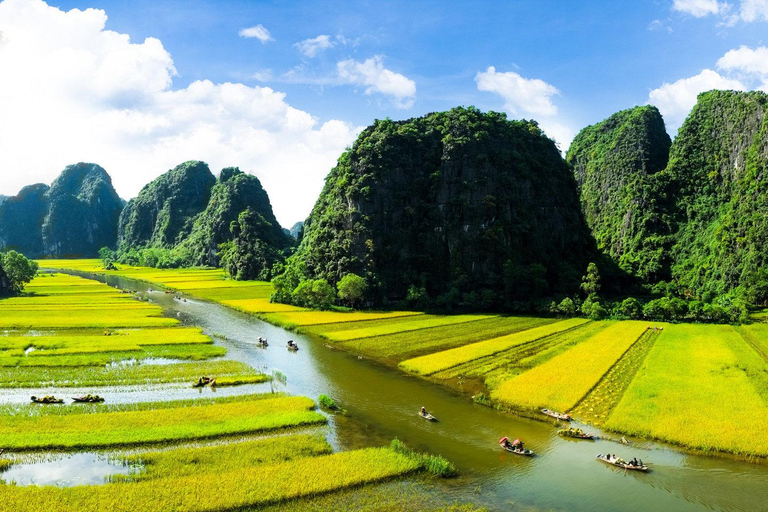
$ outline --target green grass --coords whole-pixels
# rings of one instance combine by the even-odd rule
[[[733,327],[721,325],[673,325],[664,329],[619,403],[607,420],[606,428],[644,437],[654,438],[705,450],[717,450],[764,456],[768,455],[768,438],[765,434],[768,392],[765,362],[739,335]]]
[[[332,341],[341,342],[363,338],[382,336],[443,326],[454,325],[486,319],[494,317],[487,315],[470,315],[436,316],[418,315],[409,321],[399,321],[373,327],[366,327],[349,330],[333,332],[327,332],[323,335]]]
[[[216,377],[238,377],[259,375],[249,366],[241,362],[224,360],[201,363],[183,363],[167,365],[149,365],[137,364],[117,365],[109,367],[36,367],[0,368],[0,387],[13,388],[46,387],[50,386],[63,387],[113,386],[124,385],[145,385],[195,381],[202,375],[210,375]]]
[[[5,416],[0,428],[4,448],[14,450],[86,449],[159,443],[209,438],[266,431],[282,428],[326,423],[326,417],[312,410],[315,406],[312,400],[302,397],[280,397],[268,399],[178,407],[156,410],[125,411],[72,415],[62,415],[50,414],[37,417]]]
[[[400,367],[408,371],[423,375],[431,375],[479,358],[488,357],[520,345],[528,343],[578,326],[588,321],[581,319],[572,319],[537,327],[524,331],[502,337],[470,344],[460,347],[416,358],[410,359],[400,363]]]
[[[155,452],[147,452],[121,457],[122,462],[140,468],[137,472],[127,475],[121,475],[115,480],[126,481],[136,481],[193,475],[203,472],[217,472],[237,467],[251,469],[268,464],[330,454],[333,450],[322,435],[296,434],[295,435],[271,437],[263,439],[210,446],[174,449]]]
[[[647,329],[647,323],[636,321],[612,322],[610,326],[545,363],[500,384],[491,393],[492,397],[506,404],[526,408],[541,408],[546,407],[562,411],[566,411],[575,406],[598,382]]]

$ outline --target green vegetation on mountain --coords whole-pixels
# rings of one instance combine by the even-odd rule
[[[257,177],[243,172],[236,168],[224,168],[217,180],[204,162],[191,161],[180,165],[161,176],[144,188],[137,198],[128,203],[121,217],[118,252],[115,256],[120,262],[158,267],[203,266],[223,266],[237,279],[270,279],[273,265],[283,260],[282,251],[292,245],[292,239],[285,234],[274,216],[268,196]]]
[[[191,254],[192,262],[197,265],[219,266],[223,259],[218,247],[231,241],[225,248],[227,268],[232,269],[231,275],[242,279],[269,278],[268,273],[274,263],[280,259],[278,251],[291,245],[292,241],[283,231],[274,216],[268,196],[257,177],[243,172],[236,168],[224,168],[221,173],[218,182],[213,186],[207,207],[195,219],[191,234],[182,244]],[[267,274],[261,275],[266,270]]]
[[[117,225],[122,206],[122,202],[112,185],[111,178],[105,170],[96,164],[79,163],[75,165],[67,166],[60,176],[54,181],[47,193],[49,208],[42,227],[43,249],[45,255],[58,257],[69,256],[95,255],[102,246],[114,244],[117,234]]]
[[[350,151],[344,153],[326,180],[326,184],[306,224],[298,253],[290,259],[285,272],[275,280],[276,300],[294,303],[302,281],[323,280],[333,286],[349,273],[366,278],[366,300],[378,303],[407,300],[414,308],[435,304],[449,308],[461,302],[477,309],[503,308],[556,294],[568,294],[578,289],[580,277],[595,251],[580,212],[574,179],[554,144],[533,121],[508,121],[503,113],[482,113],[474,108],[459,108],[401,122],[378,121],[363,131]]]
[[[80,163],[66,167],[50,188],[43,184],[32,185],[22,189],[18,195],[7,199],[0,204],[0,248],[14,249],[34,257],[46,256],[65,257],[96,255],[99,248],[108,245],[114,246],[117,235],[118,218],[123,205],[112,185],[111,179],[105,170],[96,164]]]
[[[718,296],[726,296],[759,304],[768,304],[768,171],[768,95],[760,92],[711,91],[700,95],[697,104],[682,126],[672,146],[668,168],[661,175],[663,186],[660,194],[668,197],[670,229],[674,234],[671,275],[675,291],[683,297],[709,301]]]
[[[18,195],[6,199],[0,206],[0,248],[16,250],[32,256],[39,256],[43,254],[42,226],[48,210],[48,201],[46,195],[49,189],[48,185],[42,184],[35,184],[23,188]]]
[[[619,112],[601,122],[583,129],[574,139],[565,158],[572,167],[579,190],[582,211],[600,250],[615,261],[626,272],[647,280],[655,278],[665,255],[657,251],[652,233],[658,220],[652,206],[658,198],[654,193],[652,177],[666,167],[671,143],[658,108],[651,106],[641,106]]]
[[[190,234],[195,217],[205,209],[211,196],[211,191],[216,181],[207,164],[197,161],[188,161],[165,173],[144,187],[136,198],[128,202],[120,217],[118,245],[122,249],[149,247],[170,248],[180,243]]]

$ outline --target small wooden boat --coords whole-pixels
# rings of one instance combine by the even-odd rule
[[[106,400],[98,395],[85,395],[87,396],[75,397],[72,398],[73,402],[78,403],[100,403]]]
[[[293,351],[298,351],[299,349],[298,345],[296,343],[290,342],[287,345],[287,349]]]
[[[35,403],[46,404],[63,404],[65,400],[57,398],[53,396],[49,396],[41,397],[31,396],[31,401]]]
[[[193,384],[193,387],[197,388],[201,388],[206,386],[208,385],[215,386],[215,378],[213,378],[204,376],[199,378],[197,382]]]
[[[649,471],[649,467],[645,464],[635,465],[630,464],[622,459],[618,458],[613,459],[603,455],[599,454],[596,456],[597,460],[598,460],[612,466],[618,467],[623,469],[636,471],[647,472]]]
[[[268,343],[267,339],[261,338],[259,338],[257,344],[260,348],[264,348],[268,347]]]
[[[420,411],[419,410],[418,414],[420,417],[428,421],[437,421],[437,418],[431,414],[429,413],[423,413]]]
[[[566,429],[562,429],[558,430],[558,434],[564,437],[579,439],[594,440],[595,436],[591,434],[586,433],[580,429],[576,428],[570,428]]]
[[[505,445],[501,445],[503,449],[511,453],[512,453],[523,456],[531,457],[535,456],[535,453],[530,450],[526,448],[525,448],[521,450],[514,447],[512,447]]]
[[[571,421],[572,417],[568,414],[562,413],[548,409],[542,409],[541,412],[546,415],[557,419],[563,421]]]
[[[518,444],[523,445],[518,438],[513,442],[511,444],[506,436],[499,439],[499,444],[504,450],[514,454],[523,456],[532,457],[536,454],[530,450],[525,448],[521,448]]]

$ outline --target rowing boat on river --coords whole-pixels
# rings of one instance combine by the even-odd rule
[[[620,458],[610,458],[606,456],[598,454],[596,458],[600,461],[610,465],[618,467],[623,469],[636,471],[647,472],[649,471],[649,467],[645,464],[637,465],[632,465]]]
[[[541,409],[541,412],[546,415],[563,421],[571,421],[571,417],[569,414],[563,413],[559,413],[559,412],[548,409]]]

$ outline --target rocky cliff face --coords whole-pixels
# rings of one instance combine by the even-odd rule
[[[544,136],[534,122],[508,121],[503,114],[482,113],[473,108],[460,108],[402,122],[380,121],[366,129],[329,175],[322,193],[304,227],[304,236],[293,265],[299,260],[308,278],[323,278],[334,284],[349,271],[365,276],[378,297],[400,299],[406,296],[410,287],[423,288],[432,297],[449,292],[494,294],[506,301],[525,300],[555,292],[574,292],[593,245],[581,215],[574,180],[553,142]]]
[[[741,287],[747,290],[754,302],[761,303],[768,301],[768,152],[768,94],[756,92],[712,91],[700,95],[696,105],[680,129],[671,149],[668,167],[659,176],[659,194],[661,210],[667,221],[674,242],[671,275],[681,294],[706,299]]]
[[[120,217],[118,244],[121,249],[150,246],[163,247],[171,247],[181,242],[191,232],[194,218],[207,207],[216,179],[204,162],[188,161],[165,173],[143,188],[137,197],[128,202]]]
[[[0,206],[0,248],[16,250],[30,257],[76,257],[95,256],[102,246],[115,246],[116,242],[118,217],[123,206],[112,185],[111,179],[104,169],[95,164],[81,163],[66,167],[50,188],[42,183],[23,188],[18,195],[7,199]]]
[[[584,129],[573,140],[566,157],[573,170],[578,187],[582,211],[600,250],[631,274],[647,279],[654,277],[658,264],[655,253],[646,247],[648,231],[653,229],[654,218],[649,214],[655,201],[653,175],[666,168],[671,142],[660,113],[654,106],[642,106],[619,112],[599,123]]]
[[[218,266],[220,262],[219,245],[233,239],[232,222],[238,222],[240,215],[250,208],[253,215],[261,217],[261,238],[263,242],[279,250],[292,244],[290,238],[284,234],[273,213],[269,197],[256,176],[244,173],[237,168],[224,168],[211,191],[210,199],[206,207],[195,219],[190,236],[183,244],[191,253],[194,264]]]
[[[110,177],[104,169],[95,164],[81,163],[67,167],[53,183],[47,192],[48,208],[42,227],[43,254],[56,257],[95,256],[101,247],[116,245],[118,219],[122,208],[122,202],[113,187]]]
[[[31,257],[43,256],[42,226],[49,206],[46,194],[50,188],[44,184],[37,184],[25,187],[15,196],[9,198],[0,205],[0,250],[15,250]]]

